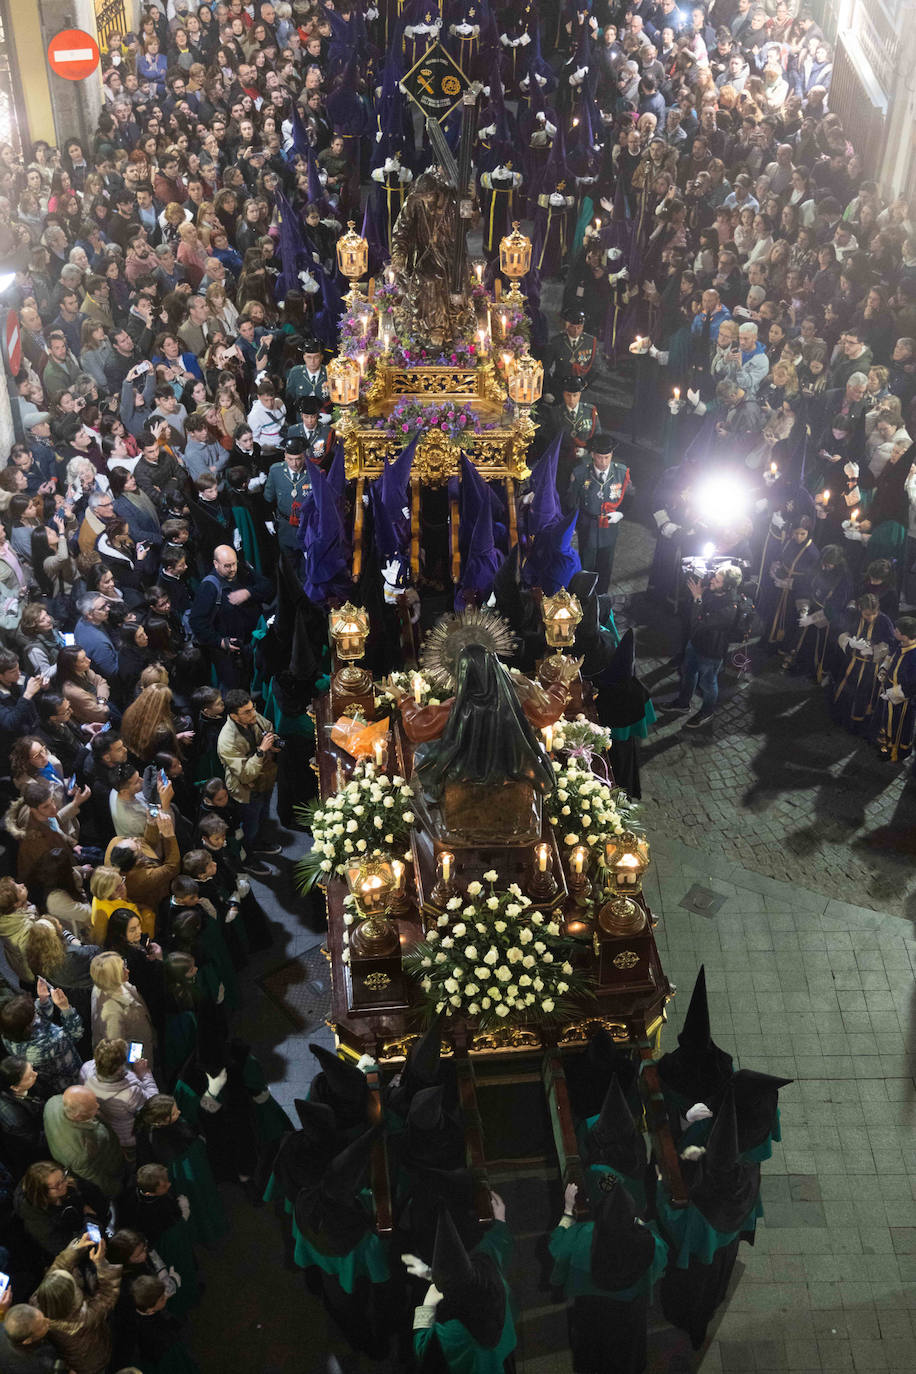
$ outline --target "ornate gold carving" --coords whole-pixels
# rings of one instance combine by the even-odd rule
[[[521,481],[530,474],[526,459],[530,435],[507,428],[487,431],[473,436],[464,452],[486,481],[508,477]],[[371,480],[380,475],[386,462],[395,459],[403,449],[403,436],[376,430],[356,428],[344,437],[345,470],[348,481],[363,477]],[[419,463],[424,468],[423,481],[430,484],[444,483],[458,468],[458,446],[442,434],[428,433],[418,445],[414,471]],[[434,445],[426,463],[421,456],[430,444]],[[444,457],[445,452],[450,454],[447,464]]]
[[[469,1053],[492,1053],[506,1051],[523,1051],[542,1048],[543,1040],[540,1033],[530,1028],[509,1026],[476,1032],[469,1045]]]
[[[607,1030],[614,1041],[621,1043],[629,1042],[630,1034],[626,1025],[606,1018],[596,1017],[590,1017],[574,1022],[568,1023],[562,1030],[558,1038],[558,1044],[585,1043],[600,1029]]]
[[[383,1042],[377,1056],[378,1063],[391,1063],[405,1060],[411,1046],[420,1038],[420,1033],[406,1035]],[[454,1057],[454,1048],[444,1039],[441,1043],[440,1056],[444,1058]]]
[[[445,484],[450,476],[457,475],[459,468],[459,446],[439,431],[430,430],[420,441],[415,452],[414,463],[414,473],[424,485],[437,486]]]
[[[618,954],[612,961],[614,966],[621,970],[627,970],[636,966],[639,962],[639,957],[634,951],[626,950]]]
[[[367,976],[364,980],[365,987],[373,991],[381,991],[391,985],[391,979],[389,975],[383,972],[376,972]]]

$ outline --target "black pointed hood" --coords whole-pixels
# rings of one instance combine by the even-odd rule
[[[779,1091],[795,1081],[748,1069],[741,1069],[735,1073],[731,1081],[737,1118],[739,1151],[743,1153],[762,1144],[771,1133],[775,1125]]]
[[[642,720],[650,693],[636,675],[635,633],[631,627],[623,635],[607,665],[596,679],[598,688],[598,699],[597,706],[600,723],[608,727],[624,728],[635,724]]]
[[[365,1182],[368,1172],[372,1149],[380,1128],[372,1126],[333,1158],[326,1171],[322,1184],[328,1196],[340,1201],[346,1201],[358,1194]]]
[[[432,1086],[439,1082],[441,1069],[441,1028],[443,1017],[439,1013],[430,1025],[411,1045],[397,1084],[390,1088],[387,1097],[388,1106],[402,1116],[406,1116],[412,1098],[420,1089]]]
[[[458,1118],[444,1110],[445,1089],[440,1084],[418,1091],[412,1099],[407,1119],[405,1159],[410,1167],[458,1168],[465,1163],[465,1145],[463,1127]]]
[[[336,1132],[337,1124],[333,1109],[326,1104],[298,1098],[293,1103],[303,1134],[310,1139],[323,1139]]]
[[[594,1164],[606,1164],[629,1177],[640,1177],[645,1169],[647,1158],[645,1141],[634,1119],[618,1079],[615,1073],[608,1088],[600,1114],[589,1134],[588,1143],[590,1162]]]
[[[653,1233],[638,1221],[634,1202],[624,1185],[614,1182],[611,1175],[606,1175],[609,1191],[602,1190],[594,1210],[591,1252],[591,1276],[594,1283],[609,1292],[621,1291],[633,1286],[651,1264],[654,1257],[655,1245]]]
[[[734,1095],[730,1087],[725,1094],[709,1135],[705,1152],[697,1161],[684,1161],[684,1176],[691,1202],[715,1230],[725,1233],[737,1231],[753,1209],[760,1187],[760,1165],[742,1162],[739,1158],[738,1137]]]
[[[473,1283],[474,1272],[470,1257],[459,1235],[453,1219],[445,1204],[440,1204],[431,1270],[434,1284],[445,1295],[449,1295],[451,1290],[465,1288]]]
[[[409,1130],[432,1131],[442,1127],[444,1116],[443,1109],[444,1089],[440,1084],[422,1089],[414,1095],[408,1113],[407,1124]]]
[[[370,1217],[359,1197],[367,1176],[372,1147],[379,1130],[374,1127],[365,1132],[331,1160],[321,1177],[302,1187],[294,1200],[294,1214],[296,1223],[306,1240],[321,1253],[340,1257],[351,1252],[370,1228]]]
[[[600,1113],[611,1079],[616,1076],[625,1095],[631,1101],[637,1101],[636,1081],[637,1073],[630,1051],[614,1041],[609,1031],[602,1027],[588,1042],[580,1054],[564,1058],[564,1068],[570,1095],[570,1100],[575,1116],[580,1120],[587,1119]]]
[[[732,1076],[732,1056],[718,1047],[711,1037],[706,987],[705,966],[700,967],[683,1027],[678,1036],[678,1049],[663,1055],[658,1064],[658,1074],[664,1086],[681,1097],[690,1106],[701,1101],[715,1110]]]
[[[365,1077],[357,1067],[342,1060],[336,1054],[317,1044],[309,1043],[309,1049],[318,1061],[321,1071],[313,1080],[310,1090],[311,1099],[331,1106],[341,1127],[345,1129],[365,1121],[368,1098],[368,1087]]]

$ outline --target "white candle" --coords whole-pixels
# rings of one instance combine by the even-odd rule
[[[501,317],[501,325],[503,338],[505,339],[507,335],[507,315],[502,312]]]
[[[542,873],[546,873],[547,869],[548,855],[548,847],[544,842],[536,847],[538,872]]]
[[[358,358],[358,363],[361,377],[365,377],[366,357],[366,353],[361,353]]]
[[[449,883],[451,876],[451,870],[453,858],[452,854],[444,851],[441,856],[442,870],[442,882]]]
[[[585,851],[583,847],[579,846],[574,849],[571,858],[571,870],[574,875],[579,876],[583,875],[585,860]]]
[[[385,332],[383,339],[384,352],[387,354],[389,352],[390,336],[388,332]]]
[[[475,269],[477,277],[477,283],[478,285],[482,284],[482,278],[483,268],[481,264],[477,264]]]
[[[384,767],[387,761],[386,757],[387,749],[385,742],[381,740],[376,740],[374,744],[374,757],[375,763],[379,768]]]
[[[422,705],[425,686],[424,682],[420,674],[415,674],[412,681],[412,685],[414,698],[418,707]]]
[[[676,386],[673,390],[673,397],[676,403],[680,398],[680,389]]]
[[[831,493],[829,489],[825,489],[821,496],[822,501],[825,505],[829,502]]]
[[[553,726],[549,724],[543,728],[542,733],[543,737],[544,747],[547,753],[552,752],[553,744]]]

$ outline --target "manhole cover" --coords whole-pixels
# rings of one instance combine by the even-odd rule
[[[679,904],[683,908],[691,912],[711,919],[715,917],[726,899],[720,894],[699,884],[694,884]]]
[[[280,1008],[300,1033],[310,1032],[324,1023],[330,1009],[330,967],[320,948],[316,947],[303,955],[282,965],[260,979],[262,989]]]

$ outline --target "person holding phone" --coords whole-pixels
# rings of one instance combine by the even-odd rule
[[[105,1257],[106,1239],[101,1235],[97,1241],[85,1232],[56,1256],[35,1293],[35,1306],[49,1318],[48,1334],[54,1347],[70,1367],[86,1371],[107,1369],[112,1352],[113,1334],[108,1315],[114,1307],[120,1289],[121,1265],[108,1265]],[[95,1270],[95,1283],[83,1289],[74,1276],[77,1266],[82,1267],[88,1258]]]
[[[130,1046],[123,1037],[100,1039],[94,1049],[93,1058],[84,1063],[80,1071],[81,1083],[92,1091],[99,1103],[98,1116],[114,1133],[128,1161],[133,1160],[135,1149],[134,1119],[143,1104],[159,1091],[148,1061],[142,1056],[143,1042],[135,1041],[130,1043],[139,1047],[141,1054],[129,1063]]]

